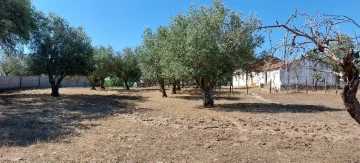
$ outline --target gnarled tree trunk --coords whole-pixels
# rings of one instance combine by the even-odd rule
[[[344,58],[342,63],[340,63],[341,68],[342,66],[343,72],[344,72],[343,77],[345,84],[342,94],[342,98],[344,102],[345,107],[353,119],[355,119],[360,125],[360,105],[358,100],[356,96],[358,90],[359,82],[359,72],[356,68],[354,64],[352,63],[353,57],[353,51],[351,51],[346,58]]]
[[[125,88],[126,90],[130,90],[130,88],[128,84],[128,80],[124,80]]]
[[[104,78],[100,78],[100,87],[101,89],[105,89],[105,85],[104,87],[105,83],[105,79]]]
[[[294,48],[299,49],[306,48],[306,44],[312,42],[316,45],[316,49],[312,50],[315,52],[321,51],[323,55],[333,61],[342,68],[343,77],[345,84],[342,94],[342,99],[347,110],[354,119],[360,124],[360,105],[356,95],[359,84],[359,72],[356,68],[353,62],[354,56],[354,49],[349,49],[348,43],[352,44],[357,37],[353,38],[346,36],[347,37],[332,29],[336,26],[347,23],[354,25],[360,29],[360,26],[356,21],[346,16],[340,15],[326,15],[318,16],[318,14],[312,16],[302,13],[294,12],[286,22],[281,24],[277,20],[274,25],[260,27],[260,29],[275,28],[282,28],[293,34],[292,39],[288,39],[290,41],[286,41],[280,46],[291,48],[290,51]],[[291,23],[299,16],[307,19],[305,24],[301,26],[301,30]],[[335,50],[340,50],[341,52],[345,52],[346,58],[339,58],[329,47],[335,47]],[[337,46],[329,46],[333,43]],[[288,32],[285,38],[288,38]],[[296,38],[304,38],[300,40]]]
[[[59,97],[60,96],[59,91],[59,86],[55,84],[52,84],[52,89],[51,96],[55,97]]]
[[[196,88],[199,88],[201,84],[200,83],[199,79],[196,77],[194,78],[196,83]]]
[[[96,90],[96,84],[98,80],[97,77],[93,76],[90,80],[91,88],[91,90]]]
[[[172,94],[177,94],[177,81],[175,80],[173,80],[172,87]]]
[[[49,81],[51,85],[52,89],[51,96],[54,97],[58,97],[60,96],[59,91],[60,85],[64,77],[63,76],[61,77],[56,81],[56,78],[54,76],[50,75],[49,76]]]
[[[177,91],[181,91],[181,84],[180,80],[176,80],[176,89]]]
[[[93,82],[91,83],[92,87],[91,85],[91,90],[96,90],[95,83],[96,82]]]
[[[167,97],[166,91],[165,88],[165,84],[164,79],[158,79],[159,84],[160,86],[160,90],[162,93],[162,97]]]
[[[210,78],[206,77],[201,77],[199,83],[200,81],[200,87],[203,93],[204,100],[203,103],[204,108],[210,108],[214,107],[213,93],[213,89],[214,85]]]

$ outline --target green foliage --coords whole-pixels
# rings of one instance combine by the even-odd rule
[[[248,65],[248,63],[254,60],[254,49],[263,42],[263,38],[255,34],[259,22],[253,14],[247,18],[240,19],[240,14],[229,10],[219,1],[215,0],[210,8],[204,7],[197,9],[191,6],[188,15],[177,15],[173,17],[169,27],[161,26],[153,33],[150,28],[146,28],[143,35],[143,45],[138,49],[141,68],[144,76],[148,78],[180,78],[184,76],[207,76],[215,79],[230,75],[236,70]]]
[[[53,88],[52,96],[58,96],[58,89],[62,80],[65,76],[80,75],[86,75],[93,69],[92,54],[93,49],[91,45],[91,41],[82,28],[78,27],[78,28],[71,27],[65,20],[52,14],[47,17],[43,15],[38,18],[38,30],[34,32],[34,39],[32,42],[32,48],[34,52],[30,56],[30,70],[36,74],[45,74],[49,76],[49,80]]]
[[[242,20],[240,14],[229,10],[219,1],[215,0],[210,8],[202,7],[199,9],[191,8],[186,18],[187,20],[185,49],[186,53],[183,58],[182,64],[188,68],[192,76],[211,78],[211,82],[233,73],[236,70],[245,66],[254,59],[254,48],[258,46],[263,42],[263,38],[255,34],[255,31],[259,22],[254,15]]]
[[[169,26],[169,34],[168,32],[169,37],[167,41],[166,51],[164,54],[164,63],[166,63],[167,67],[164,71],[164,75],[168,78],[173,80],[177,80],[181,79],[190,78],[192,77],[188,68],[180,61],[184,59],[184,58],[186,54],[186,46],[187,32],[186,32],[188,24],[186,17],[180,14],[175,16],[172,20],[171,24]]]
[[[93,72],[91,74],[101,79],[101,78],[104,79],[110,75],[114,70],[114,51],[112,47],[110,46],[107,47],[101,46],[97,47],[95,47],[93,53],[93,58],[95,66],[95,68]]]
[[[166,49],[167,43],[168,31],[167,27],[163,26],[160,26],[154,34],[151,29],[147,27],[144,32],[142,38],[143,36],[143,44],[135,50],[136,55],[139,61],[139,65],[141,70],[142,75],[146,78],[150,79],[154,79],[165,78],[164,72],[167,67],[167,65],[165,61],[165,55],[167,48]]]
[[[73,28],[63,19],[54,15],[50,15],[47,17],[43,17],[43,19],[39,22],[41,26],[34,36],[33,46],[34,53],[31,54],[31,61],[30,69],[36,74],[46,74],[52,76],[59,76],[63,77],[73,75],[87,75],[92,68],[91,62],[92,64],[92,49],[90,40],[82,28]]]
[[[18,43],[22,43],[30,38],[30,31],[36,28],[36,25],[34,16],[35,10],[32,8],[30,0],[1,0],[0,3],[0,47],[5,48],[3,49],[13,50]]]
[[[116,68],[114,72],[118,77],[127,82],[127,81],[131,81],[133,82],[138,81],[141,76],[141,72],[137,58],[134,51],[131,48],[127,47],[123,49],[122,53],[118,53],[118,55],[115,60],[116,60],[116,64],[115,66]]]
[[[28,64],[27,66],[28,61],[28,57],[25,55],[21,53],[17,54],[13,54],[8,51],[4,53],[3,53],[0,58],[0,73],[4,75],[25,75],[29,74],[28,69]]]
[[[121,87],[125,84],[122,83],[124,83],[123,80],[115,75],[110,75],[109,80],[106,80],[105,82],[105,86],[117,87]]]
[[[320,73],[318,72],[317,72],[313,74],[312,77],[317,80],[321,79],[322,77]]]
[[[224,6],[220,0],[214,0],[211,7],[202,7],[198,9],[191,5],[188,15],[177,15],[173,17],[169,26],[161,26],[157,28],[156,32],[152,32],[150,28],[146,28],[143,34],[143,44],[135,51],[140,61],[140,67],[144,77],[152,79],[175,79],[195,77],[199,79],[204,95],[210,97],[211,93],[207,92],[212,89],[217,80],[223,79],[232,75],[234,71],[243,68],[248,67],[255,57],[254,52],[255,48],[263,42],[263,37],[256,34],[259,21],[253,14],[246,18],[241,18],[240,14],[232,11]]]

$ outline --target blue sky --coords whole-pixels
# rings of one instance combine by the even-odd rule
[[[52,12],[64,18],[73,26],[83,26],[88,35],[91,37],[93,45],[109,45],[118,51],[127,46],[134,47],[141,44],[141,36],[144,29],[147,26],[154,28],[160,25],[168,25],[170,17],[178,13],[186,13],[190,5],[194,4],[198,6],[211,4],[211,0],[33,0],[33,4],[37,9],[46,13]],[[223,0],[225,5],[235,11],[240,11],[245,16],[254,13],[261,19],[263,24],[268,25],[272,25],[276,20],[283,22],[297,9],[302,12],[313,14],[320,12],[328,14],[337,14],[349,16],[360,23],[360,16],[359,12],[360,0],[280,0]],[[280,33],[274,33],[274,42],[284,34],[284,30]],[[264,49],[269,47],[267,41],[262,48]]]

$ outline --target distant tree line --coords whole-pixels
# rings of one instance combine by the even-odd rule
[[[209,108],[214,106],[213,95],[213,91],[215,84],[223,79],[228,79],[237,70],[247,67],[255,58],[255,48],[259,46],[263,43],[263,38],[256,31],[260,22],[254,15],[244,18],[240,14],[227,8],[218,0],[214,0],[210,7],[203,6],[199,8],[195,8],[195,6],[190,6],[188,14],[178,14],[171,18],[169,25],[165,26],[160,26],[154,31],[147,27],[143,33],[143,41],[141,45],[136,48],[135,52],[138,57],[142,74],[146,78],[154,79],[158,80],[163,97],[167,97],[164,86],[164,80],[171,80],[173,84],[173,92],[178,81],[182,79],[194,79],[199,85],[204,97],[204,107]]]
[[[213,107],[213,89],[216,83],[230,77],[235,70],[246,67],[255,57],[254,49],[263,42],[263,38],[256,33],[260,21],[253,15],[243,18],[239,12],[235,12],[224,6],[220,0],[214,0],[210,7],[203,6],[198,9],[191,5],[187,14],[178,14],[171,18],[169,25],[159,27],[154,31],[150,28],[146,28],[143,33],[141,45],[133,49],[128,46],[119,52],[115,52],[111,46],[101,46],[93,47],[90,39],[81,27],[73,27],[64,19],[54,14],[44,14],[33,7],[30,0],[5,0],[0,2],[0,17],[1,21],[0,30],[0,44],[2,55],[0,62],[1,74],[6,75],[24,75],[28,74],[41,75],[47,75],[52,86],[52,96],[59,96],[59,88],[62,81],[66,76],[85,75],[89,77],[93,90],[97,83],[104,90],[106,79],[122,81],[126,89],[130,89],[129,83],[137,81],[142,77],[146,80],[156,80],[159,84],[163,97],[167,97],[165,89],[165,81],[170,82],[173,86],[172,93],[176,93],[182,80],[193,80],[197,82],[204,95],[204,107]],[[22,47],[26,47],[30,54],[25,55]]]
[[[137,81],[141,73],[134,52],[131,48],[126,48],[121,52],[116,52],[110,47],[98,46],[100,47],[93,47],[90,39],[85,32],[82,27],[73,27],[64,19],[54,14],[45,14],[35,9],[32,5],[30,0],[2,0],[0,4],[0,71],[1,75],[47,75],[52,88],[51,95],[55,97],[59,96],[59,88],[63,79],[70,76],[83,75],[88,76],[92,83],[100,82],[101,88],[104,88],[104,80],[111,75],[121,79],[125,84],[127,89],[129,89],[128,81]]]

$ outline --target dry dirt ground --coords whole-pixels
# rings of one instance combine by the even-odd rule
[[[162,98],[160,92],[155,89],[137,89],[130,91],[119,89],[109,89],[105,91],[91,91],[87,88],[60,88],[62,96],[58,98],[49,97],[50,90],[28,90],[0,93],[0,162],[105,162],[360,162],[360,126],[354,122],[344,109],[340,96],[332,92],[326,94],[322,92],[296,93],[289,94],[277,93],[271,95],[266,93],[246,95],[244,90],[237,90],[232,93],[223,91],[215,94],[216,107],[212,109],[201,109],[202,97],[196,90],[188,89],[167,98]]]

